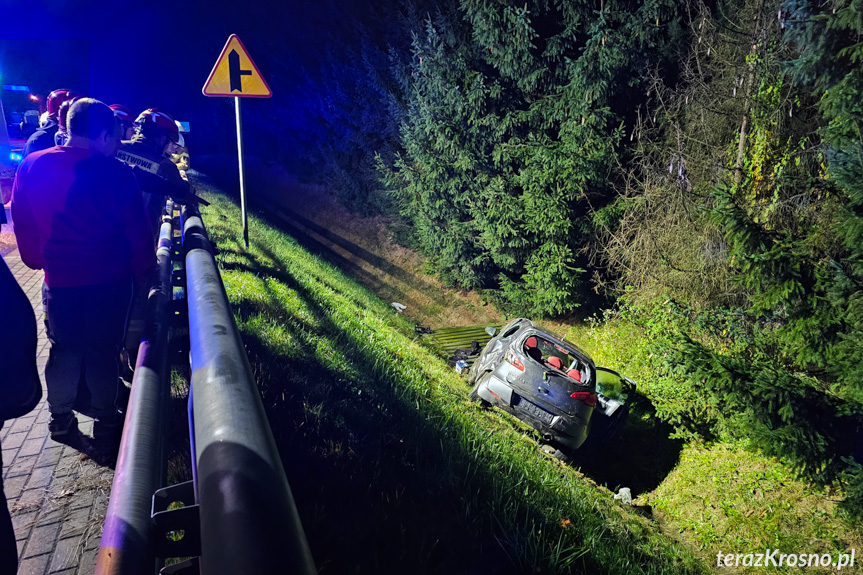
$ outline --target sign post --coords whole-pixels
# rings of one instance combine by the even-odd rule
[[[237,35],[231,35],[225,45],[202,90],[204,96],[221,97],[233,97],[235,102],[240,191],[243,226],[244,247],[249,248],[249,243],[242,141],[242,127],[240,107],[240,97],[268,98],[272,96],[272,92]]]
[[[249,248],[249,240],[245,193],[243,154],[242,139],[242,127],[240,107],[240,97],[234,97],[235,105],[237,138],[239,173],[239,181],[241,200],[241,208],[243,228],[243,238],[245,247]]]

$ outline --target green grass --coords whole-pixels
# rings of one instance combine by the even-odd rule
[[[708,569],[681,544],[661,532],[634,508],[624,508],[574,468],[541,454],[532,432],[513,420],[467,401],[467,386],[446,363],[416,341],[412,325],[373,294],[331,266],[306,252],[290,237],[253,215],[250,219],[251,249],[243,249],[238,206],[219,193],[203,194],[213,204],[204,210],[204,219],[216,246],[223,280],[257,380],[316,562],[321,573],[703,573]],[[204,183],[198,190],[213,190]]]
[[[707,562],[714,562],[717,553],[763,552],[765,548],[779,549],[784,553],[829,553],[835,555],[863,548],[860,528],[846,520],[837,507],[843,495],[835,490],[817,488],[796,479],[789,469],[776,460],[746,449],[744,444],[692,440],[687,443],[668,439],[673,433],[671,427],[660,422],[649,401],[643,399],[638,405],[619,443],[623,459],[631,463],[643,459],[637,466],[656,482],[636,491],[636,503],[650,509],[665,530],[691,546],[695,553]],[[662,379],[647,344],[647,337],[642,329],[618,317],[611,317],[559,330],[585,348],[598,364],[614,368],[637,380],[641,391],[651,395],[669,393],[677,387]],[[742,573],[793,572],[790,568],[737,568]],[[811,567],[806,572],[835,573],[834,569]]]
[[[744,553],[777,548],[789,553],[798,552],[839,555],[859,546],[859,538],[834,517],[835,504],[829,494],[798,481],[779,463],[727,444],[698,445],[693,443],[685,448],[679,465],[659,488],[647,497],[650,504],[686,533],[696,546],[714,556],[722,548]]]

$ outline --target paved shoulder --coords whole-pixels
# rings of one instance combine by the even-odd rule
[[[4,486],[18,544],[20,563],[19,575],[56,573],[90,575],[94,572],[102,526],[113,476],[112,469],[99,466],[74,446],[56,442],[49,437],[47,424],[49,413],[43,392],[43,399],[34,411],[23,417],[5,422],[0,433],[0,446],[2,450]],[[36,314],[39,337],[37,348],[37,361],[44,391],[44,369],[47,362],[49,345],[42,321],[41,287],[43,276],[41,271],[30,270],[21,261],[16,250],[5,256],[6,262],[29,298]],[[79,428],[83,435],[92,435],[92,418],[78,414]]]

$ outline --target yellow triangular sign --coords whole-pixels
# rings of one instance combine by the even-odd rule
[[[209,76],[202,90],[203,94],[207,96],[263,97],[272,97],[272,92],[237,35],[232,34],[229,38]]]

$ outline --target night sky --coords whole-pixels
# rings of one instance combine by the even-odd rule
[[[276,123],[283,114],[290,114],[296,85],[307,70],[314,67],[322,49],[320,28],[338,26],[331,17],[322,18],[314,2],[257,2],[169,1],[37,0],[1,0],[0,5],[0,72],[3,84],[26,84],[36,93],[45,94],[58,87],[74,89],[109,104],[125,104],[136,112],[152,107],[162,108],[179,120],[190,121],[192,142],[213,152],[220,148],[235,149],[235,141],[221,142],[234,126],[232,98],[206,98],[200,91],[229,35],[237,33],[275,94],[271,99],[246,98],[243,102],[244,115],[264,116]],[[289,64],[273,66],[272,61]],[[222,124],[216,131],[213,124]]]

